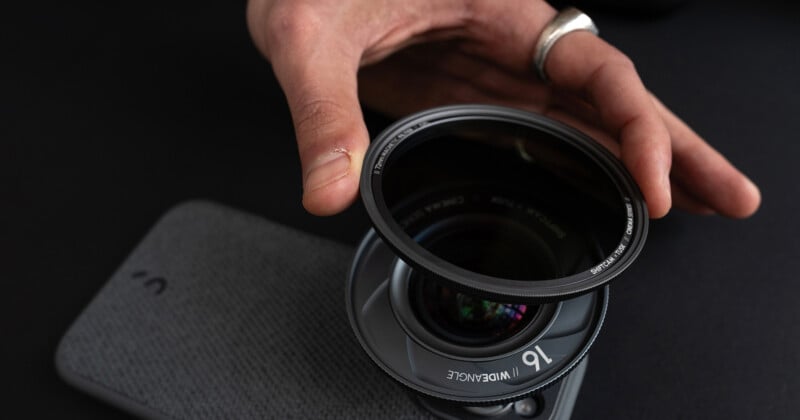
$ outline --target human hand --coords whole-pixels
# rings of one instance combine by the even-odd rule
[[[357,196],[362,161],[369,142],[360,107],[358,92],[367,104],[394,117],[438,105],[479,102],[506,105],[542,113],[582,129],[619,156],[639,184],[652,217],[663,217],[673,205],[698,213],[716,213],[732,217],[748,217],[759,207],[760,193],[752,183],[646,90],[629,58],[589,32],[571,32],[553,46],[544,65],[551,83],[541,83],[531,68],[534,45],[540,32],[557,12],[542,0],[449,0],[445,1],[413,0],[249,0],[247,22],[256,45],[270,61],[287,98],[295,126],[303,174],[304,189],[303,204],[309,212],[319,215],[335,214],[350,205]]]

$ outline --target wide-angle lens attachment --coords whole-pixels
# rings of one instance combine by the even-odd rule
[[[424,395],[469,405],[501,403],[521,398],[558,380],[572,370],[586,354],[602,325],[608,300],[608,287],[557,302],[549,302],[536,305],[523,304],[527,313],[516,324],[511,317],[490,318],[487,323],[442,313],[450,303],[459,309],[474,309],[475,305],[498,304],[479,295],[465,295],[471,300],[443,302],[435,310],[420,306],[416,300],[426,288],[431,288],[431,298],[448,292],[437,288],[448,288],[435,280],[417,275],[414,269],[397,258],[394,253],[373,230],[361,242],[347,286],[347,307],[351,323],[361,344],[373,361],[392,377],[408,387]]]

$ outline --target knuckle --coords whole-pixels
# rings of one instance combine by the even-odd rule
[[[481,16],[484,8],[487,3],[485,0],[461,0],[462,5],[461,9],[464,14],[464,20],[468,22],[474,21],[476,17]]]
[[[454,85],[448,89],[446,102],[451,103],[467,103],[476,101],[479,95],[478,95],[476,90],[471,84],[465,83],[460,83]]]
[[[323,22],[318,10],[310,3],[294,1],[284,1],[274,5],[265,20],[265,42],[271,53],[284,50],[289,52],[296,51],[310,44],[320,32]]]
[[[615,69],[619,71],[631,72],[636,73],[635,64],[631,58],[621,52],[618,51],[609,58],[609,63],[610,67]]]
[[[344,122],[348,120],[348,114],[345,108],[336,102],[328,99],[320,98],[314,98],[299,101],[295,108],[295,128],[298,138],[322,138],[334,135],[342,127]]]
[[[592,103],[599,103],[603,102],[602,97],[609,87],[620,87],[618,86],[620,80],[638,80],[638,75],[634,63],[629,57],[618,51],[614,50],[611,54],[607,55],[594,69],[585,79],[582,85],[581,92],[582,96],[589,99]]]

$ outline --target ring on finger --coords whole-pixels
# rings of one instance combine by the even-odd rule
[[[545,82],[549,80],[544,67],[549,52],[556,42],[568,33],[581,30],[590,32],[595,35],[599,33],[598,29],[591,18],[587,15],[574,7],[569,7],[560,11],[545,27],[539,36],[535,47],[533,61],[534,66],[541,80]]]

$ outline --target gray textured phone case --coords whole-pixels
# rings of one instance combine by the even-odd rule
[[[382,374],[360,348],[350,329],[344,306],[344,282],[354,252],[348,247],[207,202],[194,202],[178,206],[165,215],[132,253],[65,334],[56,353],[56,367],[63,378],[75,386],[138,415],[151,418],[191,419],[212,418],[417,418],[429,416],[420,410],[403,388]]]

